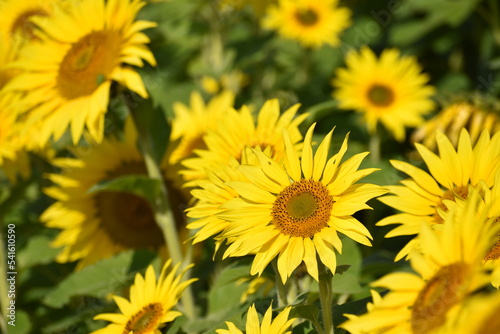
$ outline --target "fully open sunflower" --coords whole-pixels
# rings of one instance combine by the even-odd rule
[[[72,141],[77,143],[86,127],[93,141],[101,142],[103,135],[104,115],[107,110],[111,84],[114,80],[143,97],[148,96],[141,78],[131,66],[144,66],[144,60],[155,66],[153,54],[145,46],[149,39],[141,30],[156,26],[156,23],[135,20],[137,13],[146,3],[140,0],[88,0],[68,2],[68,8],[58,10],[49,20],[37,18],[32,19],[44,33],[39,35],[41,39],[40,43],[32,43],[22,48],[18,61],[13,66],[23,71],[8,84],[7,89],[27,93],[25,98],[34,107],[28,111],[27,126],[40,127],[40,135],[32,139],[41,147],[52,137],[57,141],[70,125]]]
[[[371,245],[370,241],[371,235],[364,225],[352,216],[357,211],[370,208],[365,202],[386,192],[383,188],[372,184],[356,184],[357,181],[375,171],[377,169],[357,169],[368,152],[357,154],[341,164],[342,159],[347,149],[346,137],[339,152],[328,160],[328,154],[332,132],[325,137],[314,155],[312,148],[312,137],[314,125],[306,133],[300,160],[288,133],[284,130],[285,157],[281,165],[262,152],[254,150],[260,165],[242,165],[238,168],[250,182],[236,181],[225,182],[240,196],[221,205],[226,210],[216,216],[231,223],[221,235],[230,244],[223,257],[256,254],[250,271],[252,275],[261,274],[271,260],[277,257],[278,269],[284,283],[300,263],[305,262],[308,273],[318,281],[318,271],[317,256],[334,273],[336,268],[336,251],[341,253],[342,247],[339,232],[365,245]]]
[[[110,191],[88,192],[92,187],[98,183],[129,175],[147,175],[146,165],[136,145],[137,133],[129,117],[126,123],[123,141],[116,138],[107,138],[98,145],[86,148],[81,147],[74,150],[75,158],[63,158],[55,160],[53,164],[63,169],[60,174],[52,174],[48,177],[55,184],[45,189],[45,193],[57,200],[41,216],[41,221],[49,227],[62,230],[53,242],[53,247],[63,247],[56,260],[60,262],[70,262],[79,260],[78,269],[94,262],[128,249],[147,249],[165,251],[165,243],[162,232],[156,222],[152,208],[146,200],[136,195],[124,192]],[[184,231],[184,226],[178,226]]]
[[[267,11],[267,15],[263,20],[263,26],[264,28],[277,30],[280,35],[285,38],[298,40],[302,45],[317,48],[325,44],[336,46],[340,44],[339,34],[351,24],[350,18],[351,14],[350,10],[344,7],[338,7],[338,0],[279,0],[277,5],[269,5]]]
[[[351,52],[346,57],[347,68],[337,69],[336,78],[331,82],[336,89],[332,95],[340,102],[339,106],[344,109],[351,109],[363,114],[365,120],[370,133],[375,132],[378,122],[382,123],[399,142],[405,139],[405,127],[416,127],[424,122],[423,115],[431,111],[435,107],[431,97],[434,93],[434,88],[428,85],[429,77],[422,73],[415,57],[409,56],[401,56],[397,49],[384,50],[378,60],[373,51],[367,47],[362,47],[359,52]]]
[[[415,250],[411,258],[411,265],[417,274],[405,272],[389,274],[374,282],[372,286],[391,290],[383,297],[373,291],[373,304],[368,305],[369,312],[360,316],[348,315],[349,320],[340,326],[353,334],[395,333],[402,334],[420,334],[435,333],[439,329],[448,327],[449,323],[455,321],[456,309],[462,307],[464,300],[474,292],[488,284],[490,277],[482,265],[482,260],[498,232],[498,227],[487,223],[487,211],[481,209],[480,197],[477,191],[473,191],[463,207],[456,207],[446,218],[439,230],[434,230],[426,224],[422,224],[420,253]]]
[[[412,177],[401,181],[402,185],[387,186],[391,194],[380,198],[382,202],[402,212],[386,217],[376,224],[382,226],[394,224],[402,224],[385,235],[389,237],[418,234],[422,222],[430,225],[443,223],[442,212],[448,210],[445,201],[459,198],[464,199],[468,198],[469,187],[477,188],[482,181],[489,189],[493,186],[496,174],[500,167],[500,133],[495,134],[491,139],[487,131],[483,131],[475,146],[471,144],[470,136],[466,130],[462,129],[456,151],[449,139],[439,132],[436,133],[436,140],[439,150],[439,155],[434,154],[428,149],[420,144],[416,144],[417,149],[429,169],[428,173],[406,162],[392,160],[391,163],[394,167]],[[413,247],[418,243],[418,235],[402,249],[397,256],[397,260],[408,254]]]

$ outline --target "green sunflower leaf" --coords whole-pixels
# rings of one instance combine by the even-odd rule
[[[13,321],[9,318],[6,319],[8,328],[8,333],[11,334],[26,334],[30,332],[32,328],[32,324],[31,323],[30,318],[26,312],[18,309],[15,314],[15,320]]]
[[[118,288],[129,285],[137,271],[142,271],[148,263],[150,263],[155,254],[144,251],[137,252],[131,251],[127,251],[110,258],[101,260],[78,271],[73,272],[43,299],[44,304],[51,307],[60,308],[67,304],[73,296],[83,295],[103,298],[112,293],[116,292]]]
[[[34,236],[29,239],[26,247],[19,251],[18,256],[19,263],[23,268],[31,267],[37,265],[47,264],[53,261],[59,250],[50,246],[52,241],[48,236],[38,235],[39,236]]]

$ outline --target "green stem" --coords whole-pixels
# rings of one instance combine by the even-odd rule
[[[370,155],[372,163],[377,164],[380,162],[380,147],[381,141],[379,131],[376,129],[374,133],[370,135],[369,147]]]
[[[153,141],[148,131],[141,131],[141,127],[138,126],[136,118],[134,117],[135,124],[138,131],[139,146],[143,155],[149,177],[153,179],[160,180],[161,188],[161,195],[157,198],[154,209],[155,213],[155,219],[162,231],[172,263],[182,263],[181,267],[184,268],[189,264],[190,260],[187,256],[184,258],[173,213],[169,205],[169,195],[166,187],[164,183],[164,178],[160,166],[153,156]],[[190,285],[184,291],[181,299],[185,315],[192,320],[196,317],[194,299]],[[190,275],[188,270],[184,276],[184,280],[188,280]],[[135,113],[132,109],[132,115]]]
[[[319,294],[321,306],[322,309],[324,334],[333,334],[334,332],[332,313],[332,289],[331,285],[332,279],[332,274],[324,265],[321,261],[318,262],[319,272]]]
[[[272,260],[272,266],[274,270],[275,274],[275,282],[277,294],[278,302],[278,307],[282,308],[288,306],[287,291],[286,285],[282,283],[281,277],[278,268],[277,263],[277,259]]]

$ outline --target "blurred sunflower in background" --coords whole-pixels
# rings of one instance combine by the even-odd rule
[[[254,303],[249,309],[247,313],[246,327],[245,334],[290,334],[289,328],[296,319],[294,318],[289,319],[289,315],[292,308],[290,306],[282,310],[273,320],[272,313],[272,304],[266,311],[261,322],[260,320]],[[217,329],[215,333],[222,334],[243,334],[243,332],[236,327],[234,323],[230,322],[226,322],[228,329]]]
[[[340,43],[339,34],[344,30],[351,25],[351,11],[347,8],[338,6],[338,0],[279,0],[277,5],[269,5],[267,11],[266,15],[262,21],[262,26],[267,29],[276,30],[281,37],[296,40],[306,47],[318,48],[326,44],[337,47]]]
[[[488,284],[490,278],[481,261],[498,233],[498,227],[487,223],[487,212],[481,209],[479,192],[474,190],[463,207],[456,207],[446,218],[438,231],[425,224],[421,224],[421,248],[412,254],[411,265],[417,274],[405,272],[389,274],[372,283],[373,287],[389,289],[389,293],[382,297],[373,290],[373,304],[369,304],[369,312],[360,316],[348,315],[349,320],[340,326],[353,334],[372,334],[384,332],[407,334],[419,334],[432,333],[457,321],[455,317],[460,315],[456,308],[462,308],[462,302],[474,292]]]
[[[346,56],[346,62],[347,68],[341,68],[336,71],[336,75],[332,82],[335,89],[332,96],[339,101],[339,107],[343,109],[351,109],[363,114],[370,135],[376,133],[378,123],[382,124],[398,141],[402,141],[406,138],[405,128],[418,126],[424,122],[423,116],[433,110],[434,104],[431,98],[436,90],[428,84],[429,75],[421,73],[421,68],[414,56],[401,56],[400,51],[396,49],[385,49],[378,59],[372,50],[366,46],[361,48],[359,52],[353,51]]]
[[[165,241],[161,230],[157,224],[151,205],[144,198],[129,193],[113,191],[88,192],[94,185],[123,176],[132,175],[147,175],[146,165],[136,146],[137,134],[129,117],[126,122],[123,141],[113,138],[103,140],[100,145],[73,150],[76,158],[65,158],[55,159],[53,165],[62,168],[61,174],[50,174],[48,178],[56,185],[45,188],[45,193],[58,201],[45,210],[40,219],[48,227],[62,230],[52,243],[53,247],[63,247],[57,258],[58,262],[71,262],[79,260],[78,269],[127,249],[152,249],[164,252]]]
[[[11,94],[0,94],[0,167],[9,180],[15,184],[18,175],[25,179],[27,179],[31,174],[30,164],[28,154],[23,143],[23,139],[19,135],[19,124],[16,123],[17,115],[17,107],[19,103],[16,96]]]
[[[195,156],[196,151],[207,147],[204,141],[204,137],[207,133],[216,129],[219,123],[229,109],[233,107],[235,95],[229,91],[225,91],[218,95],[213,97],[206,104],[199,92],[192,92],[190,98],[190,104],[186,105],[176,101],[173,106],[174,117],[172,117],[170,138],[167,152],[162,161],[161,166],[170,185],[169,190],[181,195],[185,207],[191,198],[189,188],[184,187],[185,179],[179,172],[185,168],[182,165],[183,160]]]
[[[383,203],[402,212],[384,218],[377,223],[378,226],[401,224],[388,233],[386,237],[418,234],[422,223],[429,225],[441,224],[443,220],[443,212],[449,210],[445,202],[468,198],[470,187],[477,188],[483,184],[488,188],[493,188],[496,175],[500,168],[500,132],[490,138],[488,131],[483,131],[474,147],[468,133],[464,128],[460,135],[457,151],[449,140],[443,133],[436,132],[436,140],[439,150],[439,156],[420,144],[416,144],[416,148],[429,169],[428,173],[408,163],[395,160],[390,161],[395,168],[411,177],[401,181],[402,185],[395,185],[385,186],[391,193],[378,199]],[[408,255],[413,247],[417,245],[419,241],[418,235],[406,245],[396,256],[396,261]]]
[[[182,282],[182,277],[190,267],[177,274],[179,263],[170,269],[171,262],[169,259],[164,265],[157,280],[153,266],[148,266],[144,278],[141,274],[136,274],[134,284],[130,287],[129,300],[119,296],[112,296],[121,312],[116,314],[108,313],[98,315],[93,318],[96,320],[105,320],[112,323],[103,328],[92,332],[91,334],[113,334],[136,333],[160,333],[161,328],[178,317],[182,315],[182,313],[174,309],[185,288],[197,279],[192,279]]]
[[[206,149],[206,145],[203,138],[209,132],[216,130],[219,123],[230,108],[233,108],[235,96],[231,91],[226,91],[214,97],[206,103],[198,92],[192,92],[190,98],[190,104],[188,105],[178,102],[173,105],[174,116],[172,120],[172,127],[170,136],[171,150],[168,154],[168,163],[175,164],[188,157],[194,155],[195,150]]]
[[[85,1],[70,1],[65,8],[57,10],[49,21],[40,16],[31,19],[44,32],[38,35],[41,41],[24,46],[14,66],[22,72],[10,81],[6,89],[26,93],[25,99],[34,107],[27,111],[26,127],[39,127],[40,135],[32,139],[36,145],[43,146],[51,137],[57,141],[70,125],[73,144],[78,143],[85,128],[89,131],[89,139],[100,142],[103,137],[104,115],[107,111],[111,83],[115,81],[146,99],[148,95],[141,78],[131,66],[144,66],[144,60],[152,65],[156,64],[154,56],[145,45],[150,39],[140,31],[157,25],[153,22],[135,20],[137,13],[146,3],[139,0],[89,0]]]
[[[480,134],[484,130],[488,130],[492,135],[500,130],[500,111],[493,107],[477,105],[471,102],[465,101],[453,103],[447,106],[415,130],[411,136],[412,143],[419,143],[431,150],[436,151],[437,147],[435,133],[437,131],[444,133],[456,148],[460,132],[464,127],[470,134],[472,144],[475,144]]]

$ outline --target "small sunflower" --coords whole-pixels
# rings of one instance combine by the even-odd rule
[[[126,123],[123,141],[113,138],[103,140],[100,145],[88,148],[80,147],[74,150],[75,158],[63,158],[55,160],[53,164],[63,169],[61,174],[52,174],[48,177],[55,185],[45,189],[45,193],[56,200],[41,216],[41,220],[48,227],[62,230],[53,242],[53,247],[64,247],[57,257],[58,262],[70,262],[79,260],[78,269],[127,249],[135,249],[144,248],[163,251],[165,243],[162,232],[155,220],[153,209],[145,199],[129,193],[109,191],[89,192],[92,187],[100,182],[128,175],[147,174],[146,164],[136,146],[137,134],[129,117]]]
[[[418,234],[421,222],[431,225],[443,223],[442,212],[449,210],[445,204],[446,200],[467,199],[469,192],[469,187],[477,188],[482,180],[489,189],[493,186],[496,174],[500,167],[500,133],[495,134],[491,139],[487,131],[483,131],[475,145],[471,145],[471,139],[467,131],[462,129],[456,151],[449,139],[440,132],[436,132],[436,139],[439,149],[439,155],[434,154],[428,149],[420,144],[416,144],[417,149],[430,172],[428,173],[406,162],[391,160],[391,164],[397,169],[412,177],[401,181],[402,185],[387,186],[391,194],[378,199],[385,204],[402,212],[383,219],[376,224],[382,226],[393,224],[402,224],[385,235],[389,237]],[[396,258],[397,261],[409,253],[419,240],[418,236],[400,251]]]
[[[385,49],[378,60],[372,50],[364,46],[359,52],[352,52],[347,55],[346,60],[347,68],[337,69],[336,78],[331,82],[335,88],[333,95],[340,103],[340,108],[351,109],[363,114],[369,131],[373,134],[379,121],[393,134],[396,140],[401,141],[405,140],[405,127],[416,127],[424,122],[423,116],[435,107],[431,97],[434,93],[434,88],[428,85],[429,77],[422,73],[415,57],[409,56],[401,56],[397,49]]]
[[[91,334],[127,334],[131,333],[142,334],[159,334],[161,329],[166,323],[171,322],[176,318],[182,314],[180,312],[173,310],[186,287],[197,279],[192,279],[182,282],[181,280],[187,269],[187,268],[177,275],[179,265],[174,266],[170,271],[170,260],[165,263],[162,269],[158,280],[151,264],[147,269],[144,278],[141,274],[136,274],[134,284],[130,288],[129,300],[119,296],[113,296],[113,297],[121,312],[117,314],[100,314],[94,317],[95,320],[105,320],[112,323],[101,329],[92,332]]]
[[[470,134],[472,144],[475,144],[481,132],[486,129],[492,134],[500,131],[500,119],[499,114],[489,109],[474,105],[474,104],[465,101],[450,104],[413,132],[411,139],[413,143],[419,143],[433,151],[437,149],[435,137],[435,131],[441,131],[447,136],[456,148],[460,132],[463,128],[467,129]]]
[[[299,104],[292,106],[281,114],[278,99],[273,99],[265,102],[258,114],[256,123],[249,108],[245,105],[238,111],[231,108],[218,123],[217,128],[207,133],[203,138],[207,148],[194,151],[198,157],[186,159],[182,163],[187,169],[180,172],[188,182],[187,186],[198,186],[207,181],[206,169],[221,164],[227,164],[231,159],[235,159],[240,163],[245,147],[260,148],[264,150],[269,150],[273,158],[280,160],[284,154],[284,146],[281,136],[282,129],[288,129],[293,144],[300,143],[302,136],[298,127],[307,116],[305,113],[295,117]]]
[[[6,89],[27,93],[25,98],[35,107],[28,111],[27,126],[40,126],[40,136],[32,139],[41,147],[52,137],[57,141],[70,125],[72,141],[77,144],[86,126],[92,140],[100,142],[103,136],[104,115],[108,105],[111,84],[114,80],[143,97],[148,96],[141,78],[131,66],[143,66],[144,60],[155,66],[154,56],[145,45],[150,39],[141,30],[156,26],[155,22],[135,21],[136,14],[146,3],[140,0],[87,0],[69,2],[66,10],[59,10],[48,20],[32,18],[45,34],[40,34],[41,42],[24,46],[17,61],[12,65],[23,71],[10,81]]]
[[[350,10],[344,7],[338,8],[338,0],[279,0],[277,5],[269,5],[267,12],[267,16],[263,19],[262,24],[264,28],[277,30],[282,37],[290,39],[298,40],[303,46],[317,48],[325,44],[336,46],[340,44],[339,34],[351,24],[350,18],[351,14]]]
[[[241,197],[230,200],[222,206],[225,210],[216,216],[230,223],[221,236],[230,244],[223,257],[256,254],[251,269],[251,275],[261,274],[269,262],[277,257],[278,269],[283,283],[303,261],[310,275],[318,281],[318,271],[317,256],[334,273],[336,268],[336,251],[341,252],[342,244],[337,232],[342,233],[354,240],[365,245],[371,245],[370,241],[371,235],[364,225],[352,216],[357,211],[370,208],[365,202],[386,192],[383,188],[372,184],[356,184],[357,181],[375,171],[373,168],[357,170],[360,164],[368,152],[358,154],[340,164],[347,147],[346,137],[339,152],[328,160],[328,152],[333,131],[326,136],[313,156],[312,145],[313,124],[308,130],[304,142],[300,161],[288,133],[284,131],[284,140],[286,151],[283,166],[259,151],[254,150],[260,165],[241,165],[239,169],[249,182],[235,181],[225,182]]]
[[[276,316],[273,321],[272,316],[272,306],[269,307],[263,317],[262,322],[259,321],[259,317],[254,304],[248,309],[245,334],[290,334],[289,328],[296,319],[294,318],[288,319],[291,307],[287,307]],[[217,329],[215,333],[222,334],[243,334],[243,332],[236,327],[233,322],[226,322],[228,329]]]
[[[374,291],[373,304],[368,305],[369,312],[361,316],[347,315],[350,320],[339,326],[354,334],[372,334],[381,333],[418,334],[434,333],[452,320],[456,307],[461,307],[464,300],[474,292],[488,284],[489,278],[481,263],[499,228],[486,223],[486,211],[480,211],[480,200],[478,192],[474,191],[463,207],[452,210],[438,231],[425,224],[421,224],[421,253],[416,252],[411,258],[411,266],[417,273],[391,273],[372,283],[374,287],[389,289],[389,293],[382,297]]]

